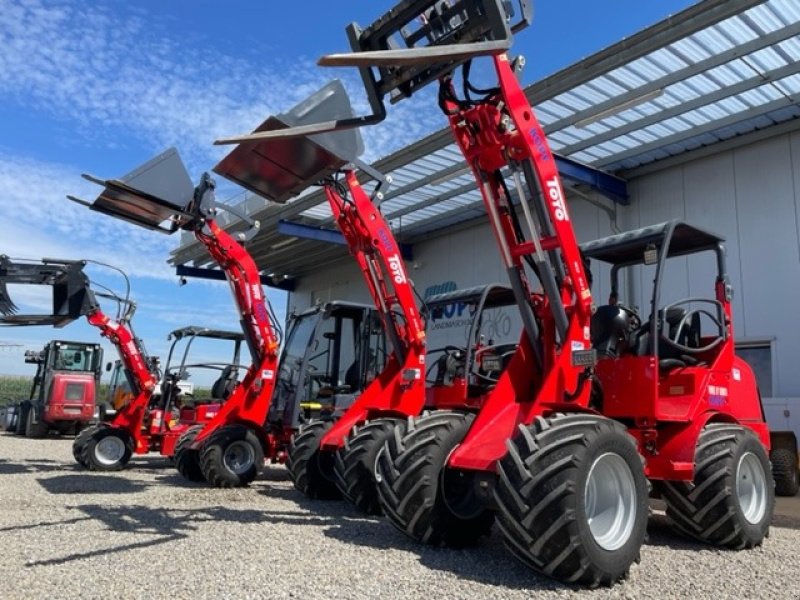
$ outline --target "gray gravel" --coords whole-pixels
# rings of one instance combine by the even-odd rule
[[[308,501],[293,489],[283,468],[270,468],[249,489],[217,490],[187,483],[161,458],[136,458],[130,469],[120,473],[98,474],[79,471],[71,458],[71,439],[29,440],[0,434],[0,598],[240,598],[513,598],[800,598],[800,497],[784,503],[764,547],[746,552],[723,552],[689,543],[671,534],[658,514],[651,519],[649,540],[628,581],[609,589],[586,591],[562,586],[522,568],[504,549],[498,533],[481,547],[460,551],[415,546],[383,520],[362,517],[343,502]]]

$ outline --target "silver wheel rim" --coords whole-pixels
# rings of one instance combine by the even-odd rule
[[[745,452],[739,460],[736,472],[736,483],[737,501],[744,517],[750,524],[758,524],[763,518],[766,512],[767,502],[767,487],[765,471],[761,462],[756,455],[751,452]]]
[[[587,521],[594,540],[600,547],[608,551],[617,550],[627,542],[631,535],[636,517],[637,494],[633,473],[623,458],[614,453],[605,453],[595,459],[590,469],[585,488],[584,497]]]
[[[237,475],[241,475],[247,472],[252,467],[255,462],[255,453],[252,447],[249,443],[242,441],[236,441],[229,445],[225,450],[223,457],[224,466],[230,471]]]
[[[103,465],[112,465],[121,461],[125,453],[125,444],[123,440],[115,435],[107,435],[100,440],[95,446],[94,452],[96,460]]]

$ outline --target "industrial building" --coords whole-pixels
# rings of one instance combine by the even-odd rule
[[[527,94],[546,131],[568,191],[568,206],[580,242],[676,218],[726,237],[729,275],[735,291],[734,313],[738,350],[754,367],[773,427],[800,430],[800,339],[796,312],[800,294],[800,19],[800,5],[793,0],[741,1],[702,2],[527,88]],[[445,128],[374,163],[374,168],[393,179],[380,207],[402,243],[409,270],[419,293],[424,296],[506,279],[472,176]],[[248,248],[274,284],[289,291],[288,308],[299,311],[324,300],[369,300],[360,275],[334,225],[322,190],[313,190],[286,205],[267,205],[260,198],[247,198],[242,206],[261,223],[261,231]],[[713,294],[714,264],[688,262],[668,274],[671,299]],[[190,269],[205,266],[209,261],[190,234],[185,236],[170,262]],[[630,302],[648,314],[649,282],[631,279],[625,283]],[[593,291],[598,304],[605,303],[609,290],[606,272],[597,266]],[[518,333],[514,315],[509,315],[508,332]]]

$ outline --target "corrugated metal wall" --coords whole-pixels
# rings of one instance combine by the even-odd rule
[[[772,340],[773,396],[800,396],[800,231],[800,134],[796,131],[648,175],[631,182],[632,204],[623,214],[622,223],[628,229],[675,218],[681,218],[727,237],[728,269],[735,291],[734,318],[737,340]],[[698,266],[694,262],[682,274],[674,270],[669,274],[673,296],[706,295],[713,280],[713,261]],[[646,282],[638,282],[641,294],[646,294],[649,287]]]

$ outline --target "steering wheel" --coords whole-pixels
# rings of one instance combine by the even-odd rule
[[[686,354],[700,354],[708,351],[720,345],[727,337],[722,317],[723,311],[722,305],[715,300],[692,298],[676,302],[666,306],[659,311],[659,324],[661,332],[660,338],[670,346]],[[679,342],[682,331],[686,324],[691,322],[695,315],[706,315],[718,330],[718,336],[705,346],[689,347]],[[710,304],[716,308],[716,316],[706,309],[691,309],[686,312],[674,328],[674,333],[670,335],[666,317],[669,310],[687,303],[705,303]]]

